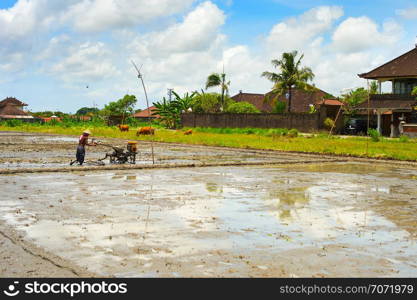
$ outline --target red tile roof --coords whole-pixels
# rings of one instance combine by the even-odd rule
[[[344,103],[336,99],[325,99],[323,100],[318,102],[315,104],[321,105],[338,106],[344,106]]]
[[[301,113],[310,111],[310,104],[316,104],[323,100],[327,93],[319,89],[313,92],[308,92],[300,90],[294,89],[292,92],[292,106],[291,111]],[[259,94],[243,93],[242,92],[230,98],[233,100],[239,102],[248,102],[252,104],[256,107],[263,112],[272,112],[273,106],[271,103],[275,96],[271,91],[265,95],[263,94]],[[284,102],[289,102],[285,95],[283,95],[278,97],[278,100]],[[333,104],[327,104],[329,105],[338,105],[333,102],[328,102]]]
[[[408,52],[396,58],[373,70],[367,73],[357,75],[362,78],[369,79],[387,78],[406,77],[417,77],[417,47]]]
[[[155,105],[148,108],[150,109],[147,109],[145,109],[140,112],[134,114],[133,117],[136,118],[150,118],[148,117],[154,118],[158,118],[161,116],[157,115],[152,115],[152,114],[156,109]],[[150,110],[150,114],[149,115],[149,110]]]
[[[243,93],[240,93],[230,98],[233,100],[237,102],[247,102],[252,104],[258,109],[263,112],[271,112],[272,110],[272,105],[266,101],[265,100],[265,95],[263,94]]]
[[[310,105],[315,104],[323,100],[327,95],[327,93],[319,89],[312,92],[307,92],[302,90],[294,89],[292,92],[291,108],[291,112],[302,113],[310,111]],[[278,96],[278,100],[283,102],[288,103],[288,100],[285,95]],[[274,98],[274,94],[271,92],[265,96]]]

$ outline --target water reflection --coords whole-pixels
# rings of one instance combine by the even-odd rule
[[[223,186],[216,183],[211,182],[207,182],[209,183],[206,183],[206,188],[209,193],[223,193]]]
[[[135,274],[139,277],[144,269],[143,265],[158,258],[187,258],[201,254],[205,256],[219,252],[232,256],[237,253],[264,250],[274,254],[289,250],[333,246],[346,248],[359,258],[366,252],[377,258],[401,259],[395,268],[407,271],[401,275],[411,275],[416,268],[408,264],[416,259],[417,247],[413,235],[417,227],[417,188],[413,179],[397,179],[405,173],[391,172],[389,176],[364,169],[362,174],[336,173],[342,166],[333,164],[331,172],[311,171],[309,167],[305,171],[279,168],[249,167],[245,168],[204,168],[168,170],[146,170],[117,173],[97,173],[87,176],[77,174],[16,176],[15,184],[8,184],[3,178],[4,194],[0,196],[0,208],[7,223],[14,224],[38,245],[71,260],[78,262],[101,274]],[[20,195],[19,203],[9,203],[4,195]],[[49,194],[52,189],[65,194],[64,202],[58,202],[59,196]],[[20,212],[30,211],[38,219],[31,219]],[[33,183],[36,178],[38,192],[33,195]],[[75,185],[68,191],[68,182]],[[409,177],[417,174],[410,171]]]
[[[304,207],[310,201],[308,190],[307,192],[308,187],[295,187],[297,188],[292,188],[282,191],[273,191],[268,193],[268,198],[272,203],[275,207],[276,213],[280,220],[292,219],[297,214],[297,210]]]

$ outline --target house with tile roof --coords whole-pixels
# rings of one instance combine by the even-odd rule
[[[24,107],[28,105],[17,99],[12,97],[8,97],[0,102],[0,120],[15,119],[17,119],[25,121],[31,121],[35,119],[35,118],[24,111]]]
[[[337,108],[343,105],[341,102],[336,99],[328,99],[330,98],[328,93],[319,89],[312,92],[308,92],[300,90],[294,89],[292,96],[292,102],[291,113],[306,113],[310,112],[310,108],[313,104],[316,108],[322,105],[330,106],[337,106]],[[267,113],[273,112],[273,106],[271,102],[276,96],[273,92],[262,94],[244,93],[241,91],[236,95],[230,98],[237,102],[247,102],[252,104],[258,109],[262,112]],[[288,100],[285,94],[277,97],[276,101],[284,102],[288,105]],[[324,99],[327,102],[323,102]]]
[[[417,111],[416,113],[417,102],[416,97],[411,94],[413,89],[417,86],[417,44],[415,48],[384,64],[366,73],[360,74],[358,76],[365,79],[378,81],[379,87],[379,94],[371,95],[369,101],[361,104],[358,109],[368,112],[371,115],[377,117],[377,130],[382,134],[387,136],[396,137],[403,133],[402,122],[409,124],[416,124],[415,126],[407,126],[407,130],[414,130],[417,135]],[[382,83],[389,82],[391,87],[391,93],[382,93]]]
[[[158,115],[153,115],[153,113],[156,109],[155,105],[150,107],[145,109],[139,112],[134,114],[133,117],[139,120],[143,120],[144,121],[152,119],[157,119],[161,117]]]

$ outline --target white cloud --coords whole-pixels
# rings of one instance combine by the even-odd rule
[[[64,81],[69,82],[80,82],[87,83],[91,81],[100,81],[109,78],[118,74],[118,70],[113,64],[111,58],[111,52],[107,50],[104,44],[100,42],[91,44],[87,43],[77,46],[73,46],[68,49],[69,55],[59,62],[50,66],[47,71],[51,75],[59,77]]]
[[[388,45],[392,45],[394,43],[401,37],[402,29],[397,23],[390,21],[383,24],[383,31],[378,30],[378,25],[368,17],[360,17],[358,18],[349,18],[342,22],[335,31],[332,37],[333,41],[333,46],[339,51],[346,53],[358,52],[372,48]]]
[[[223,49],[225,45],[225,36],[219,32],[225,21],[225,15],[218,7],[211,2],[207,1],[202,3],[186,15],[181,22],[173,24],[161,31],[155,31],[136,38],[128,46],[132,58],[139,63],[144,63],[143,70],[145,74],[150,74],[148,83],[152,92],[161,95],[165,93],[167,87],[172,87],[181,92],[196,89],[200,89],[204,84],[206,76],[215,69],[216,64],[221,61]]]
[[[8,41],[26,38],[35,33],[40,33],[45,30],[57,29],[57,20],[65,13],[67,8],[80,0],[56,0],[52,1],[44,0],[18,0],[14,6],[8,9],[0,9],[0,28],[3,28],[0,32],[0,39]],[[53,23],[54,27],[50,27]]]
[[[43,49],[36,55],[35,59],[40,61],[45,60],[49,60],[53,59],[61,54],[62,54],[62,49],[64,49],[68,46],[71,41],[71,39],[68,35],[64,34],[52,37],[49,42],[47,46]]]
[[[417,7],[413,7],[406,9],[402,9],[396,10],[396,14],[406,19],[411,19],[409,20],[417,19]]]
[[[76,30],[90,32],[95,32],[114,29],[120,27],[132,26],[149,22],[158,18],[182,12],[188,8],[195,0],[159,0],[155,1],[141,0],[56,0],[52,1],[44,0],[18,0],[16,4],[9,9],[0,9],[0,25],[2,29],[0,33],[0,37],[17,38],[25,36],[41,29],[56,30],[60,27],[68,25]]]
[[[223,54],[223,60],[218,64],[217,68],[219,71],[221,67],[220,63],[224,62],[226,72],[231,83],[231,93],[234,94],[241,90],[244,92],[263,92],[267,91],[271,88],[272,84],[266,80],[261,78],[261,73],[269,68],[269,61],[266,61],[264,57],[254,56],[247,46],[239,45],[225,50]]]
[[[23,61],[24,63],[23,54],[21,53],[13,53],[6,56],[4,56],[4,58],[0,64],[0,71],[2,72],[9,73],[18,71],[23,68]]]
[[[326,32],[331,29],[334,22],[338,19],[343,16],[343,8],[334,6],[332,7],[324,6],[316,8],[310,10],[298,17],[291,18],[279,23],[273,27],[267,39],[267,45],[270,51],[291,51],[295,49],[299,49],[305,46],[305,44],[310,42],[318,36]]]
[[[67,14],[62,18],[66,21],[72,22],[75,29],[82,31],[93,32],[146,23],[157,18],[181,12],[188,8],[195,0],[160,0],[156,1],[140,0],[83,0],[70,7],[69,8]]]
[[[70,81],[73,75],[74,79],[82,77],[94,77],[100,68],[104,71],[110,73],[115,70],[107,60],[97,65],[101,67],[94,67],[84,71],[75,71],[75,64],[71,64],[71,60],[76,61],[75,55],[80,54],[79,60],[85,54],[76,49],[76,44],[92,41],[96,43],[101,39],[97,36],[91,35],[86,38],[75,31],[92,32],[103,31],[107,33],[112,30],[131,27],[182,12],[187,9],[196,0],[159,0],[155,1],[137,0],[58,0],[51,1],[44,0],[18,0],[13,7],[6,9],[0,9],[0,38],[2,42],[0,53],[1,71],[9,71],[9,79],[13,80],[11,69],[15,72],[22,71],[25,64],[30,65],[32,60],[38,62],[44,71],[49,67],[49,74],[67,64],[73,71],[64,77],[66,81]],[[70,47],[75,53],[71,56],[67,55],[67,61],[58,62]],[[61,35],[62,30],[67,31],[68,35]],[[111,56],[108,52],[107,59]],[[109,42],[102,42],[109,45]]]
[[[205,51],[217,42],[220,27],[225,23],[225,15],[217,6],[210,2],[204,2],[191,12],[184,18],[183,22],[172,25],[163,31],[150,33],[136,39],[133,46],[138,52],[138,56],[144,56],[167,55],[175,53],[191,52],[196,51]]]
[[[7,10],[0,10],[0,28],[3,28],[0,32],[0,37],[2,40],[6,39],[8,40],[18,38],[24,36],[33,31],[36,23],[36,5],[32,1],[24,0],[20,0],[11,8]]]

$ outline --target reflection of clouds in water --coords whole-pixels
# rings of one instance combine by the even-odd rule
[[[40,190],[28,200],[13,202],[0,201],[0,211],[4,210],[3,218],[10,224],[16,224],[40,245],[62,256],[89,266],[92,270],[118,272],[121,260],[129,258],[130,270],[138,270],[137,264],[155,257],[192,256],[198,253],[208,253],[212,250],[235,251],[248,251],[267,247],[274,251],[329,244],[349,244],[353,250],[360,246],[376,256],[394,257],[394,252],[407,245],[409,252],[415,251],[415,245],[410,245],[402,221],[394,224],[371,205],[382,205],[394,195],[386,194],[384,189],[393,187],[389,178],[341,174],[293,173],[277,168],[257,168],[217,168],[139,171],[53,175],[18,176],[17,187],[6,185],[5,191],[13,192],[22,185],[28,185],[35,180]],[[18,214],[13,213],[10,208],[23,207],[41,219],[27,227]],[[49,194],[51,187],[66,194],[63,204],[57,204],[55,194]],[[403,204],[396,202],[391,204],[402,217],[411,212],[403,211],[409,203]],[[403,187],[404,193],[413,192],[409,185]],[[400,200],[406,201],[411,196],[402,193]],[[21,193],[26,196],[34,191],[22,189]],[[52,203],[57,207],[45,210],[45,206]],[[403,184],[397,180],[398,188]],[[377,187],[379,192],[372,191]]]
[[[395,237],[408,237],[407,231],[395,229],[397,225],[375,212],[370,208],[366,207],[369,192],[389,193],[390,188],[380,185],[370,186],[366,183],[360,184],[346,181],[338,182],[338,178],[333,178],[332,181],[326,181],[325,183],[321,180],[309,187],[308,186],[292,188],[281,191],[276,191],[269,193],[269,203],[273,205],[276,210],[275,215],[282,222],[289,222],[301,227],[303,232],[314,238],[322,239],[325,238],[335,238],[343,234],[347,235],[344,231],[356,232],[359,235],[378,227],[396,231]],[[384,239],[381,235],[378,240]],[[378,200],[378,195],[373,196]]]

